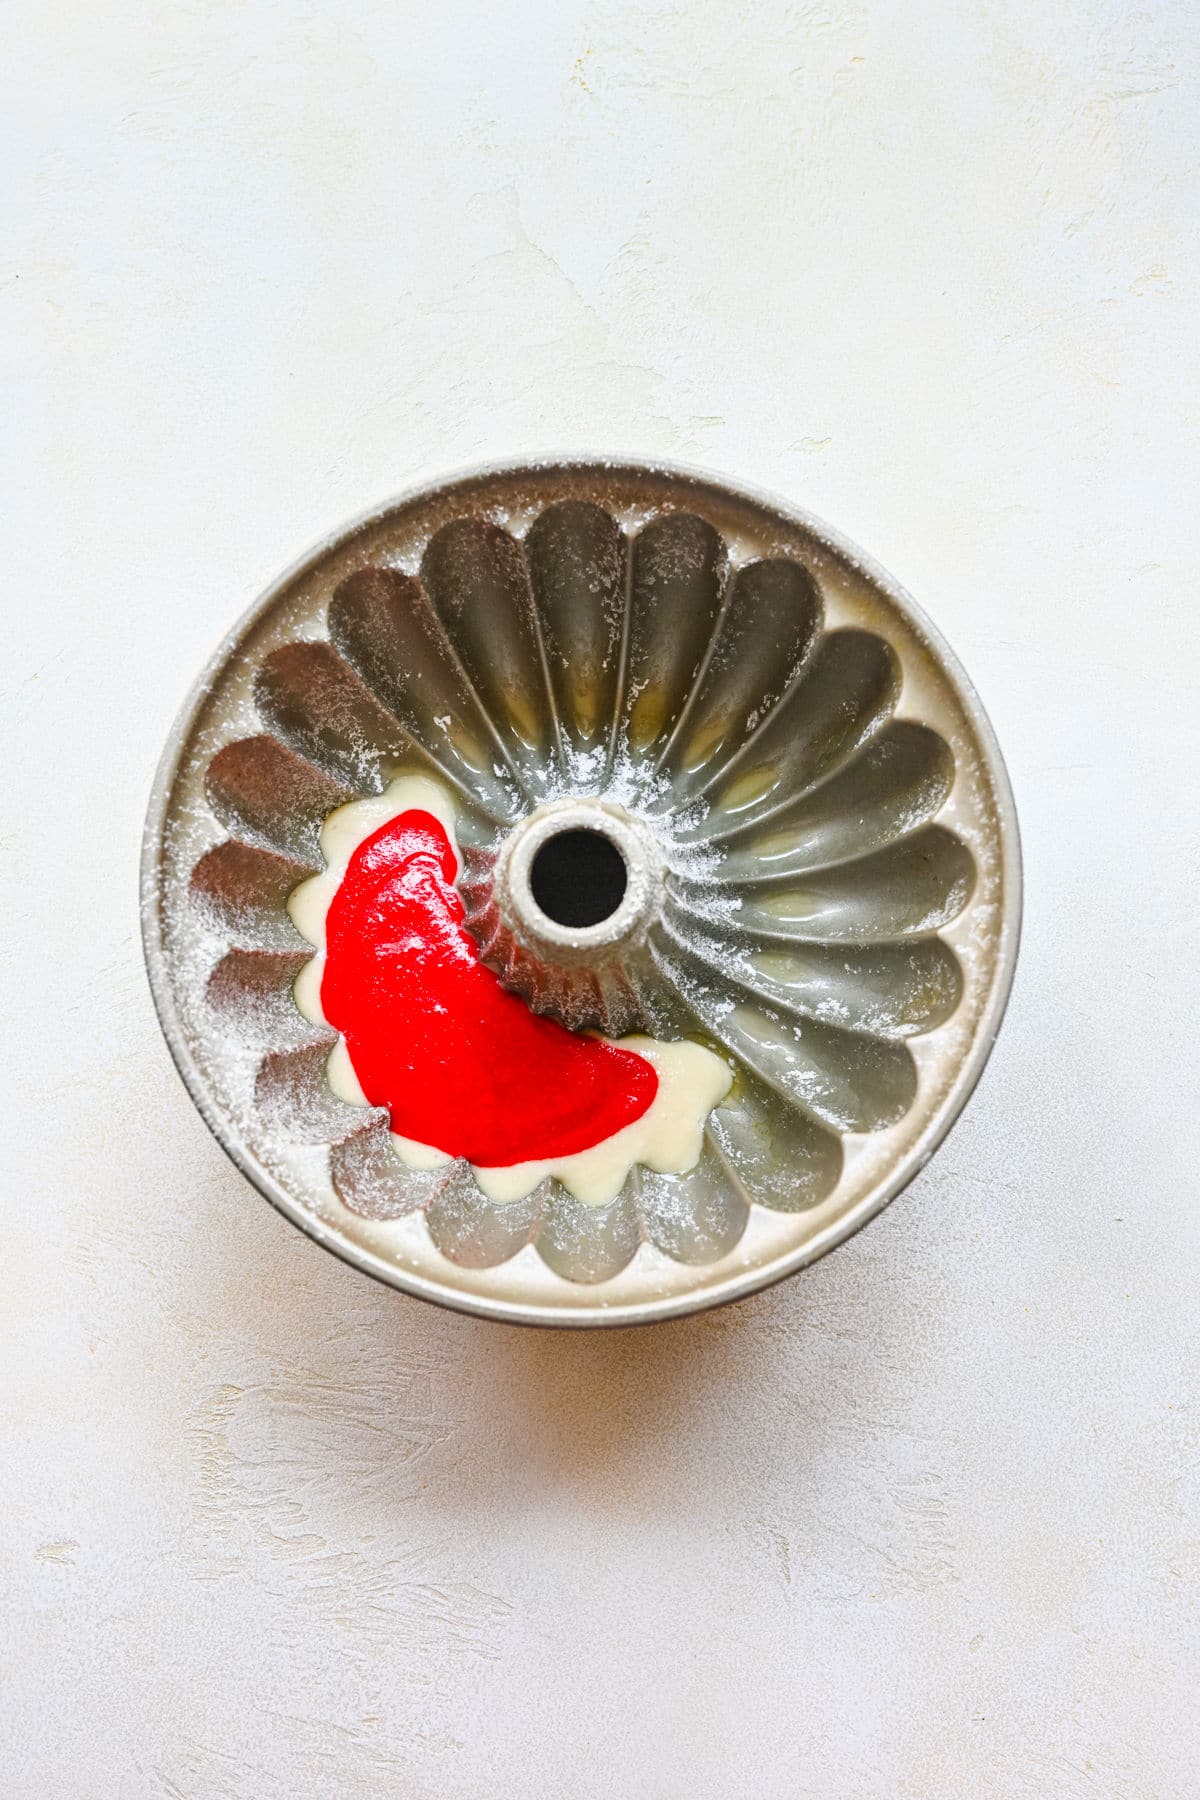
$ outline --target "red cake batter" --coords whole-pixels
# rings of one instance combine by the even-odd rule
[[[388,1109],[393,1132],[487,1168],[556,1159],[588,1149],[638,1119],[649,1109],[658,1088],[658,1072],[641,1056],[593,1037],[575,1035],[550,1019],[532,1013],[480,960],[455,887],[456,857],[444,828],[429,811],[411,809],[388,822],[356,848],[328,910],[321,1006],[327,1022],[343,1034],[355,1073],[369,1103]]]

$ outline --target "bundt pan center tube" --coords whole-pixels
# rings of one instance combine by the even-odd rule
[[[740,1297],[808,1264],[871,1218],[926,1162],[973,1090],[998,1030],[1015,966],[1020,910],[1019,843],[1009,783],[987,717],[955,658],[906,594],[849,543],[788,504],[682,468],[572,461],[480,470],[407,495],[329,539],[281,578],[231,633],[185,703],[155,779],[143,850],[143,931],[151,986],[168,1043],[196,1105],[227,1152],[270,1201],[325,1247],[397,1289],[510,1322],[571,1325],[648,1323]],[[441,1120],[470,1120],[472,1091],[515,1119],[562,1061],[581,1092],[636,1067],[642,1087],[594,1149],[562,1125],[559,1146],[517,1164],[412,1113],[418,1081],[443,1081]],[[341,1005],[341,947],[355,894],[375,934],[368,990],[409,1106],[370,1069]],[[422,1013],[408,975],[419,966],[454,980]],[[528,1053],[480,1039],[483,1019],[513,1021]]]
[[[496,857],[491,878],[467,887],[467,895],[482,894],[485,902],[471,917],[484,956],[536,1009],[556,1012],[571,1027],[602,1023],[614,1033],[640,1023],[640,1009],[622,974],[664,911],[666,867],[661,848],[645,825],[620,807],[594,797],[565,799],[539,806],[505,838]],[[620,888],[614,907],[605,911],[591,904],[602,893],[606,873],[611,891]],[[517,961],[509,953],[513,946],[528,953]]]

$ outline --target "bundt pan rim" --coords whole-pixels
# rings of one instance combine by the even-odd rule
[[[156,1012],[176,1067],[199,1113],[229,1158],[274,1207],[322,1247],[392,1288],[469,1315],[530,1326],[619,1327],[680,1317],[742,1298],[799,1271],[845,1241],[903,1191],[940,1145],[973,1094],[998,1035],[1011,990],[1019,948],[1022,896],[1021,851],[1015,805],[1004,759],[986,711],[958,658],[904,586],[842,533],[780,496],[685,463],[581,455],[476,464],[432,483],[417,483],[323,536],[270,583],[224,636],[193,685],[175,718],[155,775],[146,816],[141,863],[143,949]],[[607,1298],[604,1289],[620,1289],[629,1270],[561,1305],[454,1285],[461,1271],[447,1261],[445,1280],[404,1267],[351,1238],[299,1200],[254,1151],[214,1097],[191,1046],[172,981],[164,935],[165,869],[176,786],[218,678],[279,602],[336,548],[415,507],[450,507],[488,485],[549,481],[557,477],[578,481],[646,483],[679,490],[672,497],[680,506],[744,507],[778,523],[784,534],[802,533],[843,563],[883,597],[923,645],[967,723],[992,802],[1000,916],[983,1003],[964,1054],[926,1124],[867,1191],[800,1243],[757,1262],[713,1276],[714,1265],[692,1266],[693,1284],[682,1291],[629,1299]],[[538,502],[539,509],[564,496],[547,495]]]

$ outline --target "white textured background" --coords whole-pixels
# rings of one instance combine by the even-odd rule
[[[1183,0],[1017,0],[468,4],[71,3],[9,9],[3,72],[5,540],[2,567],[4,1240],[0,1788],[5,1800],[978,1800],[1192,1800],[1200,1790],[1198,1460],[1198,850],[1197,11]],[[255,592],[314,538],[404,485],[475,460],[566,448],[678,456],[778,490],[846,529],[912,587],[968,664],[1009,755],[1028,852],[1028,927],[1008,1026],[975,1103],[927,1172],[881,1220],[813,1272],[730,1311],[642,1335],[538,1336],[442,1314],[379,1289],[314,1248],[254,1195],[206,1135],[167,1059],[140,969],[135,886],[141,816],[159,746],[195,669]]]

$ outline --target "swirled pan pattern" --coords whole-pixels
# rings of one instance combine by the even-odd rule
[[[630,466],[571,464],[483,473],[397,503],[324,546],[275,586],[228,642],[183,715],[159,778],[146,840],[147,957],[166,1033],[201,1109],[244,1169],[311,1234],[399,1287],[499,1317],[576,1323],[664,1316],[745,1292],[816,1256],[879,1207],[924,1162],[970,1091],[999,1022],[1014,957],[1020,882],[1011,798],[987,720],[952,657],[888,578],[810,519],[700,477]],[[733,1085],[709,1116],[698,1163],[679,1176],[635,1166],[615,1200],[590,1207],[550,1179],[519,1201],[489,1200],[464,1164],[408,1169],[391,1152],[386,1115],[337,1100],[324,1075],[332,1038],[301,1018],[291,988],[310,953],[288,918],[288,894],[322,866],[318,834],[331,811],[409,772],[434,776],[453,802],[467,925],[500,978],[571,1027],[697,1040],[729,1062]],[[496,858],[510,831],[546,802],[597,795],[649,835],[664,871],[653,917],[637,942],[566,984],[510,943],[492,890]]]

